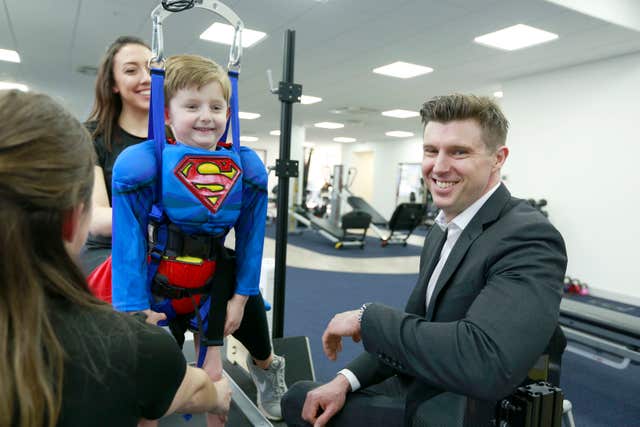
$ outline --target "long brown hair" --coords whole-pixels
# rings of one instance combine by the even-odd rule
[[[83,275],[66,250],[62,238],[63,224],[70,211],[81,204],[89,207],[93,182],[94,151],[89,133],[74,117],[46,95],[0,90],[0,255],[0,387],[0,426],[56,426],[61,404],[65,353],[53,328],[51,300],[60,298],[80,307],[95,307],[106,310],[107,306],[90,295]]]
[[[122,110],[122,101],[119,93],[114,93],[115,80],[113,68],[115,55],[126,45],[135,44],[143,46],[150,49],[148,45],[140,38],[132,36],[121,36],[114,41],[108,48],[99,65],[95,85],[95,95],[94,104],[91,112],[87,120],[89,122],[96,122],[96,127],[92,131],[92,136],[95,138],[102,135],[107,150],[111,151],[111,138],[113,133],[113,129],[119,117]]]

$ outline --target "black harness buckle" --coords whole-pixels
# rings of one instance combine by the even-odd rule
[[[212,285],[212,281],[211,279],[206,282],[204,286],[195,288],[185,288],[176,286],[170,283],[167,277],[161,274],[157,273],[154,278],[151,287],[152,292],[157,295],[170,299],[180,299],[202,294],[209,294]]]

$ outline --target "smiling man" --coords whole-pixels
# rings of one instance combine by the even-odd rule
[[[500,172],[509,154],[506,144],[508,122],[498,106],[489,98],[455,94],[431,99],[422,106],[421,114],[424,125],[423,174],[436,206],[441,209],[426,239],[421,257],[419,279],[403,311],[377,303],[366,303],[359,309],[337,314],[330,322],[323,336],[324,352],[334,361],[342,347],[342,336],[363,342],[365,351],[326,385],[304,382],[294,385],[283,399],[283,414],[288,425],[340,426],[363,425],[461,425],[458,408],[463,408],[468,397],[479,399],[488,408],[520,384],[557,329],[562,284],[567,262],[565,246],[561,236],[545,217],[524,201],[512,197],[500,180]],[[435,398],[448,404],[428,405],[428,401]]]

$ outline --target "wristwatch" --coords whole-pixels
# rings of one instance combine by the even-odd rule
[[[360,325],[364,313],[366,309],[371,303],[364,303],[360,308],[358,314],[358,321]]]

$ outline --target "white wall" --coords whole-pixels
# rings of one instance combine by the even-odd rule
[[[640,241],[640,192],[636,187],[640,182],[640,146],[639,141],[640,123],[640,55],[635,54],[502,83],[505,96],[501,102],[511,125],[508,141],[512,151],[504,170],[508,185],[514,195],[526,198],[546,198],[551,220],[564,236],[569,254],[568,275],[581,279],[597,290],[640,299],[640,263],[638,245]]]
[[[261,140],[254,142],[242,142],[241,144],[256,150],[265,150],[267,155],[266,158],[266,167],[274,166],[277,158],[279,157],[279,144],[278,137],[273,137],[273,140]],[[269,191],[276,185],[278,180],[276,176],[275,177],[275,171],[269,174],[268,187]]]
[[[343,151],[344,166],[348,167],[353,165],[353,151],[374,151],[374,171],[372,176],[374,193],[370,204],[388,220],[396,207],[396,191],[398,176],[398,163],[405,162],[422,162],[422,140],[415,137],[410,139],[391,142],[353,144],[344,144]]]

